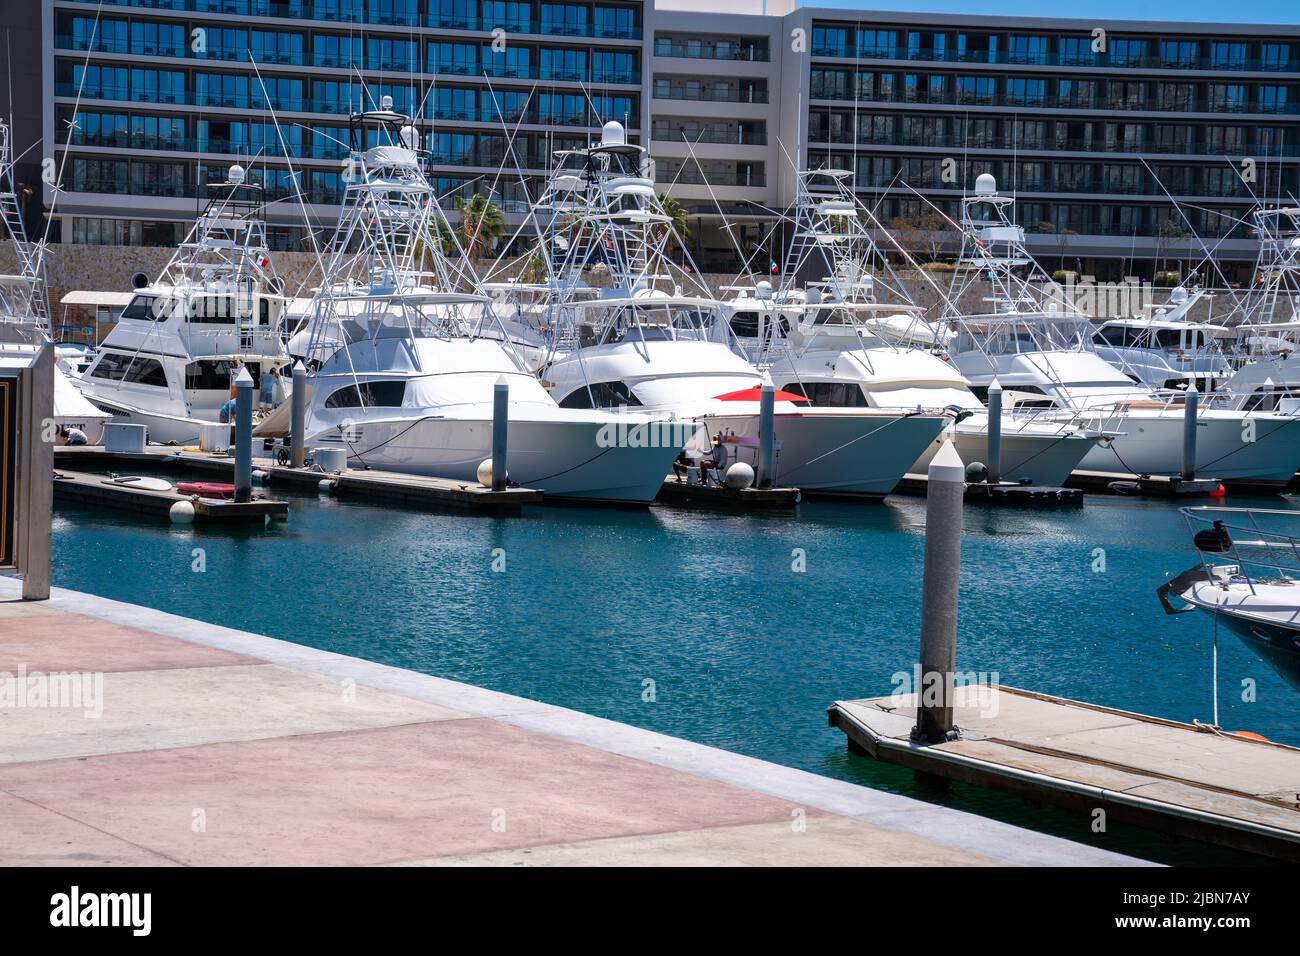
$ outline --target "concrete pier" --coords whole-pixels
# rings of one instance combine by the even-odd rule
[[[721,865],[1125,865],[1136,860],[946,808],[777,765],[525,699],[58,588],[40,605],[19,602],[20,582],[0,577],[0,673],[86,673],[103,681],[95,700],[73,706],[0,708],[0,817],[7,824],[0,865],[480,865],[484,864]]]

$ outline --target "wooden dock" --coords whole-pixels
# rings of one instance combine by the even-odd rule
[[[708,485],[689,482],[674,475],[668,475],[656,499],[657,503],[717,508],[729,510],[793,509],[801,500],[801,492],[798,488],[781,487],[735,489],[714,484]]]
[[[350,497],[423,508],[452,509],[489,513],[518,512],[523,505],[539,503],[543,498],[540,490],[515,487],[496,492],[477,483],[367,469],[350,469],[342,474],[326,473],[314,468],[297,469],[278,465],[271,459],[254,455],[253,468],[265,473],[268,485],[294,485],[304,488],[318,488],[322,480],[329,481],[330,493],[340,497]],[[184,450],[169,446],[149,446],[143,453],[112,453],[95,446],[64,446],[55,449],[56,469],[65,464],[99,468],[130,466],[194,471],[231,478],[234,468],[234,456]]]
[[[982,482],[971,482],[966,484],[965,501],[981,504],[1035,509],[1078,508],[1085,504],[1082,489],[1031,485],[1008,482],[993,484]],[[929,480],[924,474],[907,473],[891,493],[926,496]]]
[[[190,502],[194,508],[193,521],[197,523],[234,522],[263,522],[268,519],[282,519],[288,516],[288,503],[254,493],[252,501],[243,502],[187,495],[175,490],[157,490],[120,483],[104,475],[69,471],[56,467],[53,479],[55,500],[110,508],[169,519],[172,506],[179,502]]]
[[[1300,749],[1224,733],[1212,729],[1011,688],[980,686],[958,688],[956,718],[960,739],[931,745],[910,739],[915,720],[915,695],[835,702],[829,709],[829,723],[845,731],[852,750],[934,775],[1001,790],[1091,814],[1101,808],[1110,819],[1293,862],[1300,862]]]

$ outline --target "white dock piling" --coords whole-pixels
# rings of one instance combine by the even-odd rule
[[[942,743],[954,729],[954,674],[956,663],[956,641],[965,473],[964,465],[953,444],[946,440],[929,465],[928,474],[920,653],[921,687],[917,689],[922,699],[913,736],[931,743]]]

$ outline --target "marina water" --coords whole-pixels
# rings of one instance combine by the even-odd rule
[[[1027,806],[1017,799],[961,785],[932,791],[912,773],[847,753],[842,733],[826,726],[824,710],[831,700],[889,694],[892,675],[911,672],[917,651],[925,499],[895,497],[882,504],[806,502],[788,516],[542,506],[510,518],[424,513],[293,494],[289,521],[251,532],[179,528],[60,506],[54,525],[54,584],[531,698],[860,784],[915,795],[1168,863],[1224,861],[1226,854],[1112,825],[1108,834],[1093,834],[1086,816]],[[966,508],[958,670],[994,673],[1001,683],[1183,721],[1211,719],[1212,622],[1201,613],[1167,617],[1154,597],[1157,584],[1195,561],[1183,521],[1171,501],[1092,496],[1081,511],[1037,512]],[[1295,716],[1300,697],[1231,634],[1219,633],[1220,715],[1225,730],[1251,730],[1283,743],[1300,744]],[[1255,701],[1243,701],[1243,681],[1254,681]],[[1294,507],[1281,495],[1264,506]]]

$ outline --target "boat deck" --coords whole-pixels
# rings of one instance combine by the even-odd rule
[[[173,504],[184,501],[191,502],[194,509],[193,520],[198,523],[263,521],[288,517],[288,502],[272,499],[255,492],[251,501],[244,502],[192,496],[173,490],[158,490],[121,484],[103,475],[76,472],[56,467],[53,482],[55,500],[144,514],[167,519]]]
[[[959,687],[956,723],[962,732],[959,740],[929,746],[910,740],[915,720],[915,698],[911,695],[836,702],[829,710],[829,722],[845,732],[854,750],[934,775],[1010,791],[1033,800],[1053,803],[1090,813],[1103,808],[1111,818],[1242,850],[1300,863],[1300,749],[1216,732],[1206,728],[1005,687]]]
[[[0,865],[674,865],[1132,865],[1139,860],[895,794],[890,794],[522,698],[58,588],[48,602],[23,603],[18,581],[0,576],[0,672],[83,676],[100,681],[98,693],[60,706],[10,706],[0,722],[0,818],[6,822]]]

